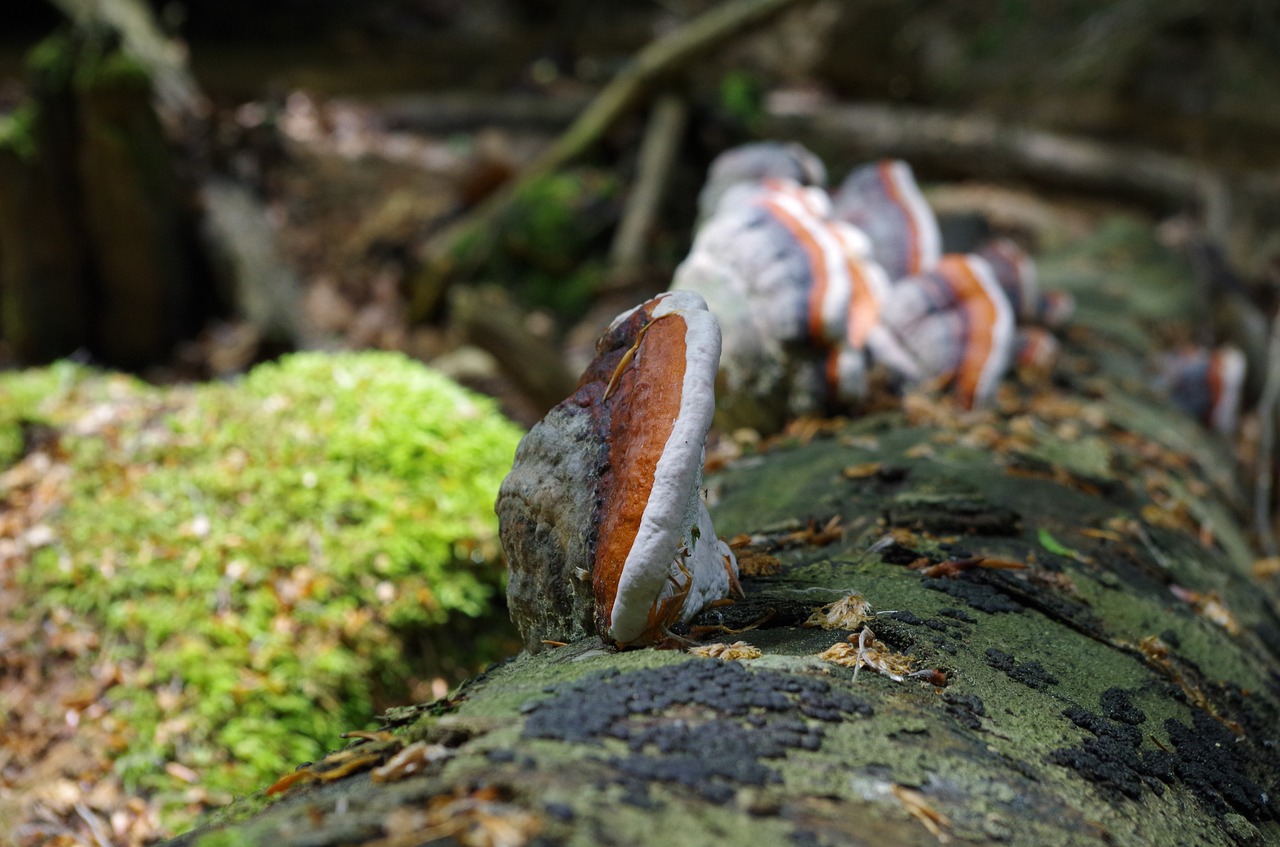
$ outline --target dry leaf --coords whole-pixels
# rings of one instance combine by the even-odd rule
[[[838,600],[823,606],[813,612],[802,626],[809,627],[820,627],[827,630],[836,629],[856,630],[872,617],[871,604],[859,593],[853,592]]]
[[[1185,602],[1189,603],[1198,614],[1224,629],[1232,636],[1236,636],[1242,633],[1242,629],[1236,617],[1224,604],[1216,592],[1201,593],[1190,590],[1177,585],[1170,585],[1170,592]]]
[[[725,661],[757,659],[763,654],[760,650],[742,641],[738,641],[731,644],[717,643],[697,646],[692,648],[688,651],[690,655],[711,658],[718,658]]]
[[[396,781],[424,771],[432,764],[454,756],[454,751],[439,744],[428,744],[423,741],[417,741],[402,749],[384,764],[371,771],[371,780],[376,783]]]
[[[927,798],[919,791],[894,784],[891,789],[894,795],[908,812],[923,824],[928,831],[942,844],[946,844],[952,841],[948,831],[952,828],[952,823],[948,816],[935,810],[928,802]]]
[[[895,653],[877,639],[869,628],[864,627],[857,635],[851,635],[848,640],[838,642],[818,656],[820,659],[854,669],[856,676],[861,667],[865,666],[898,682],[904,681],[913,671],[911,658],[903,654]]]

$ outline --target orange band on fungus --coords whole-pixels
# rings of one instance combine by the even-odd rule
[[[964,314],[968,336],[962,359],[955,376],[958,394],[965,405],[971,405],[977,395],[995,344],[994,332],[999,315],[996,304],[986,293],[973,268],[964,256],[947,255],[942,258],[938,268],[954,286]]]
[[[656,468],[679,414],[686,361],[686,322],[680,315],[668,315],[651,321],[630,366],[619,377],[615,397],[627,397],[627,402],[611,403],[607,411],[610,432],[619,437],[610,441],[610,469],[601,479],[601,495],[608,508],[602,515],[597,537],[596,562],[593,579],[597,600],[601,609],[612,609],[622,570],[635,539],[653,488]],[[615,467],[626,467],[625,477],[613,472]],[[653,354],[652,350],[662,350],[661,358]]]

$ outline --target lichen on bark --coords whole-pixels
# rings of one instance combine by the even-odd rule
[[[951,840],[982,844],[1258,844],[1279,842],[1280,631],[1275,588],[1252,581],[1230,456],[1212,436],[1175,414],[1141,382],[1153,321],[1189,317],[1188,273],[1156,252],[1136,227],[1117,223],[1090,241],[1042,261],[1042,279],[1074,291],[1082,307],[1055,384],[1008,384],[992,411],[962,414],[936,398],[910,396],[899,409],[777,440],[706,478],[717,528],[725,535],[749,534],[745,548],[777,564],[743,580],[748,598],[694,619],[694,635],[749,642],[764,655],[736,666],[656,649],[617,652],[592,639],[508,661],[429,708],[395,717],[403,740],[445,744],[453,757],[404,780],[376,784],[367,773],[284,791],[279,803],[226,829],[255,844],[348,844],[445,832],[461,841],[494,827],[548,843],[708,843],[933,844]],[[924,672],[901,681],[817,658],[834,644],[860,641],[857,632],[801,627],[811,611],[856,590],[872,605],[874,646]],[[199,832],[172,843],[197,843]]]

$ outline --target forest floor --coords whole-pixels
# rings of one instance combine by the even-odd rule
[[[352,101],[322,103],[298,92],[281,103],[279,140],[288,146],[279,160],[259,175],[284,259],[304,282],[303,306],[312,325],[323,331],[334,349],[391,349],[422,359],[440,359],[460,345],[446,327],[410,327],[400,290],[404,259],[434,224],[481,198],[492,180],[511,173],[531,154],[530,141],[497,132],[435,140],[382,128],[388,117],[375,107]],[[71,469],[54,433],[33,432],[25,457],[0,472],[0,847],[70,846],[135,847],[172,834],[156,798],[126,785],[112,766],[123,745],[121,717],[112,712],[112,689],[138,684],[136,668],[122,667],[101,653],[101,635],[76,614],[37,617],[28,613],[35,603],[21,577],[33,550],[45,544],[52,530],[46,520],[69,502]],[[243,371],[264,355],[244,325],[230,323],[210,330],[153,377],[170,383],[192,374],[229,374]],[[533,414],[487,358],[473,355],[440,361],[455,379],[499,398],[508,414],[529,424]],[[205,789],[194,771],[169,762],[168,775],[188,785],[178,827],[232,800],[230,795]],[[224,117],[244,132],[249,146],[262,109],[250,105]],[[116,425],[111,416],[124,411],[103,406],[93,425],[104,431]],[[270,154],[241,148],[245,160],[260,165]],[[438,687],[420,692],[425,700],[445,693]]]
[[[263,149],[255,133],[267,121],[260,103],[242,107],[228,118],[242,135],[236,142],[254,167],[279,157],[257,175],[285,259],[304,283],[303,305],[310,323],[325,333],[335,347],[394,349],[433,363],[458,380],[498,397],[509,415],[527,426],[538,417],[506,380],[492,358],[473,350],[459,357],[463,342],[446,324],[410,326],[402,285],[411,257],[437,226],[463,213],[528,161],[548,136],[495,131],[435,138],[399,131],[379,108],[354,101],[324,102],[297,92],[276,104],[279,134]],[[162,822],[160,802],[129,788],[113,769],[113,756],[121,747],[122,718],[112,712],[112,689],[129,681],[129,671],[101,655],[100,635],[72,615],[37,618],[23,613],[33,605],[20,577],[30,550],[51,532],[46,519],[67,502],[69,468],[54,441],[42,445],[34,432],[32,449],[14,466],[0,471],[0,847],[136,847],[174,832]],[[1030,191],[975,183],[939,188],[929,199],[942,211],[979,213],[999,227],[1032,229],[1058,244],[1086,235],[1109,207],[1096,202],[1055,204]],[[169,373],[176,378],[187,372],[236,373],[251,365],[263,352],[241,326],[232,323],[208,333]],[[189,785],[184,798],[188,819],[232,799],[202,787],[198,774],[170,762],[168,775]],[[556,316],[532,312],[529,326],[547,326]],[[112,426],[106,411],[98,426]]]
[[[101,656],[99,633],[86,627],[83,618],[71,616],[37,618],[26,612],[33,604],[18,575],[28,562],[28,549],[51,532],[44,520],[67,501],[69,468],[55,450],[36,449],[0,476],[0,602],[0,761],[0,844],[16,847],[80,845],[134,847],[168,834],[161,825],[158,805],[128,789],[113,771],[113,753],[120,748],[118,718],[113,716],[109,702],[110,689],[124,681],[119,667]],[[231,798],[213,797],[194,784],[189,799],[194,809],[224,803]]]

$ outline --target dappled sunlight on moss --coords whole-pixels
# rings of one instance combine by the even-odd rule
[[[367,726],[380,698],[435,676],[458,677],[497,657],[490,638],[479,648],[465,639],[436,653],[433,668],[413,654],[423,631],[468,617],[492,616],[502,577],[492,503],[521,433],[488,401],[400,355],[372,352],[340,355],[300,354],[257,368],[241,381],[163,390],[65,365],[0,378],[0,459],[13,460],[24,448],[20,421],[39,421],[59,431],[58,451],[71,470],[64,505],[48,519],[52,540],[35,551],[21,577],[39,615],[67,609],[103,635],[103,657],[119,665],[122,681],[109,694],[122,749],[116,765],[128,782],[180,801],[188,787],[165,770],[172,762],[194,771],[208,796],[270,782],[282,770],[340,744],[338,733]]]

